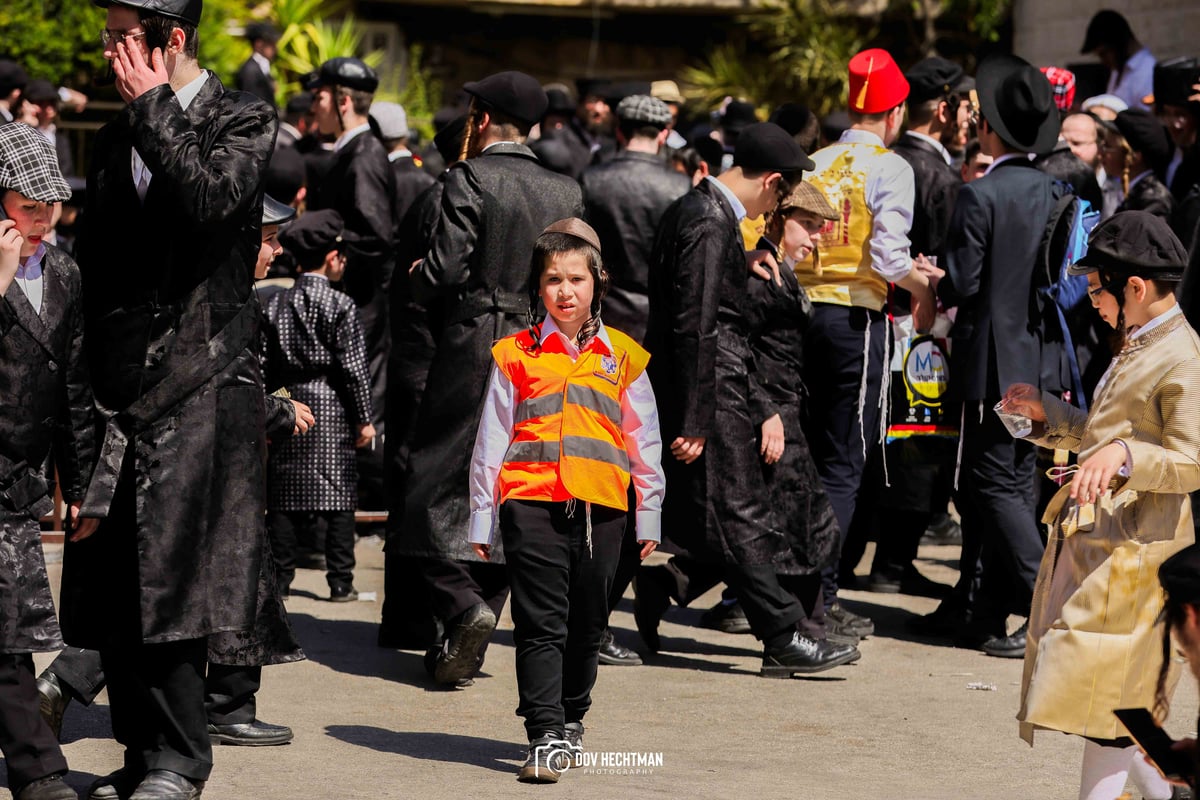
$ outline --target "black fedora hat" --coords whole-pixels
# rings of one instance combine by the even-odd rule
[[[988,57],[979,65],[976,81],[981,113],[989,125],[1007,145],[1021,152],[1041,154],[1051,151],[1057,141],[1060,125],[1059,114],[1054,102],[1053,90],[1044,74],[1026,61],[1013,55],[1003,54]]]

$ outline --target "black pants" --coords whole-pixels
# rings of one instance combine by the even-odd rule
[[[4,755],[8,777],[8,784],[14,795],[27,784],[48,776],[66,772],[68,767],[56,738],[40,714],[32,655],[0,653],[0,751]]]
[[[209,663],[207,667],[204,702],[207,722],[214,724],[251,723],[257,717],[255,696],[261,685],[261,667],[229,666]],[[85,705],[90,705],[106,685],[106,678],[100,653],[96,651],[67,647],[59,654],[47,669],[56,676],[61,687],[73,699]]]
[[[632,581],[641,562],[640,552],[641,548],[636,535],[636,497],[632,486],[629,495],[629,511],[627,515],[626,532],[622,540],[622,546],[609,595],[608,603],[610,614],[618,605]]]
[[[193,780],[207,780],[212,768],[212,753],[204,701],[207,639],[199,638],[160,644],[129,644],[107,647],[101,651],[102,667],[107,678],[114,738],[125,747],[125,767],[138,772],[160,769],[173,771]]]
[[[974,609],[976,621],[1002,624],[1009,612],[1028,616],[1034,586],[1045,545],[1038,528],[1036,509],[1036,449],[1027,441],[1012,438],[992,409],[997,399],[984,399],[981,421],[978,405],[968,404],[965,415],[962,470],[967,473],[969,497],[981,535],[983,573]]]
[[[879,439],[879,401],[884,364],[886,321],[881,313],[861,308],[815,303],[811,322],[804,338],[804,365],[805,385],[809,393],[809,414],[806,435],[817,469],[835,513],[844,543],[850,528],[868,453]],[[824,602],[827,607],[837,601],[837,565],[823,573]],[[864,404],[859,402],[866,360],[866,391]],[[869,330],[869,353],[864,350]]]
[[[609,592],[620,553],[626,522],[626,512],[597,505],[591,505],[591,548],[587,542],[587,513],[584,502],[576,502],[572,516],[567,515],[566,504],[508,500],[501,506],[499,522],[510,579],[519,702],[517,713],[523,717],[530,741],[548,733],[562,737],[564,723],[581,721],[591,706],[591,692],[596,680],[600,640],[607,625]]]
[[[753,634],[768,647],[777,647],[789,640],[792,630],[799,630],[812,638],[825,639],[823,607],[819,610],[814,607],[815,599],[820,598],[821,580],[813,576],[781,576],[769,565],[736,565],[701,562],[689,556],[672,557],[666,566],[675,583],[672,599],[685,607],[724,580],[743,608]]]
[[[481,562],[473,562],[430,558],[421,560],[421,570],[428,588],[431,607],[435,616],[447,623],[479,603],[486,603],[498,618],[508,596],[509,578],[504,565]]]
[[[327,570],[327,582],[330,587],[350,587],[353,582],[355,530],[354,511],[268,511],[267,522],[281,590],[289,588],[295,576],[297,545],[304,535],[319,536],[323,529]]]
[[[378,639],[380,646],[407,649],[423,649],[437,644],[437,625],[432,608],[430,591],[423,576],[422,559],[394,553],[385,547],[384,578],[384,597],[381,612],[381,621]]]

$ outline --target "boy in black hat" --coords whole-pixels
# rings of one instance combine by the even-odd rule
[[[1121,161],[1121,171],[1117,174],[1121,181],[1124,198],[1117,211],[1137,210],[1152,213],[1171,223],[1175,209],[1175,199],[1162,179],[1172,148],[1166,129],[1158,119],[1149,113],[1141,110],[1127,110],[1119,113],[1113,124],[1118,134],[1110,137],[1109,146],[1120,149],[1113,155]]]
[[[661,223],[654,248],[649,287],[650,315],[646,343],[652,354],[649,370],[661,414],[665,469],[670,487],[664,503],[664,534],[693,556],[672,568],[654,567],[638,571],[635,615],[642,638],[653,652],[659,650],[658,623],[671,598],[684,606],[723,578],[737,594],[753,632],[764,644],[761,674],[773,678],[821,671],[857,659],[857,649],[840,649],[800,634],[796,625],[812,611],[781,586],[775,565],[789,554],[791,545],[763,487],[756,435],[759,421],[751,419],[747,389],[752,367],[744,308],[749,270],[739,225],[743,218],[772,212],[812,163],[791,135],[773,123],[755,123],[740,133],[733,166],[716,178],[709,177],[669,207]]]
[[[253,52],[237,73],[235,82],[238,89],[257,96],[274,107],[277,84],[271,73],[271,64],[277,53],[277,44],[280,37],[278,30],[268,23],[256,22],[246,26],[245,37],[250,42]]]
[[[371,127],[370,108],[380,79],[374,70],[357,58],[338,57],[324,62],[308,85],[314,92],[313,114],[319,132],[337,136],[332,164],[322,178],[308,185],[308,209],[328,209],[337,211],[356,240],[348,246],[344,288],[358,307],[369,360],[373,424],[380,437],[385,437],[386,368],[390,344],[386,294],[395,268],[396,180],[384,146]],[[358,452],[361,508],[384,509],[382,448],[373,446]]]
[[[12,123],[19,108],[19,99],[22,92],[29,80],[28,74],[17,62],[7,59],[0,59],[0,124]]]
[[[295,285],[272,296],[265,307],[264,335],[267,382],[285,386],[292,397],[310,407],[316,420],[311,434],[271,443],[268,471],[268,522],[281,591],[286,595],[294,576],[297,539],[316,525],[325,528],[327,578],[332,602],[357,600],[353,582],[354,512],[357,506],[355,449],[368,445],[374,437],[366,355],[357,310],[350,298],[330,286],[345,273],[349,234],[336,210],[310,211],[280,233],[280,244],[295,257],[300,272]]]
[[[1046,554],[1039,572],[1029,624],[1020,714],[1022,737],[1032,744],[1035,730],[1053,730],[1085,737],[1079,798],[1099,800],[1122,790],[1129,774],[1147,800],[1172,798],[1171,786],[1146,762],[1113,713],[1118,708],[1151,708],[1164,717],[1170,692],[1146,679],[1165,668],[1171,653],[1162,647],[1164,596],[1155,576],[1158,566],[1195,540],[1189,493],[1200,488],[1200,408],[1192,400],[1200,390],[1200,339],[1184,319],[1174,294],[1188,256],[1164,220],[1142,211],[1116,213],[1091,232],[1087,252],[1069,271],[1087,275],[1091,305],[1122,341],[1097,391],[1095,404],[1087,413],[1025,382],[1006,388],[1004,410],[1032,421],[1032,443],[1079,453],[1071,480],[1051,499],[1043,519],[1050,523]]]
[[[1049,152],[1058,140],[1059,116],[1048,81],[1040,71],[1017,57],[1004,55],[984,60],[976,77],[980,107],[978,127],[982,150],[995,158],[985,176],[964,186],[958,194],[946,244],[945,277],[936,288],[945,305],[959,308],[952,336],[951,381],[964,402],[959,489],[980,520],[984,573],[971,609],[967,610],[974,575],[965,569],[956,593],[930,619],[931,626],[962,634],[961,642],[997,656],[1022,657],[1025,646],[1025,626],[1009,636],[1004,625],[1009,613],[1027,614],[1043,546],[1034,508],[1036,449],[1023,440],[1014,440],[991,409],[1007,386],[1022,381],[1056,393],[1065,390],[1060,344],[1048,340],[1046,318],[1030,311],[1035,265],[1046,225],[1060,193],[1051,177],[1036,169],[1028,154]],[[971,551],[976,526],[966,526],[964,547]],[[922,264],[933,283],[943,274],[941,270]],[[969,631],[958,630],[969,617]]]
[[[263,390],[255,343],[259,306],[252,294],[252,275],[261,239],[261,180],[276,136],[275,110],[254,96],[228,90],[196,61],[201,0],[99,0],[107,9],[103,43],[126,108],[97,135],[77,256],[88,288],[84,296],[89,360],[96,399],[109,413],[104,446],[84,503],[85,514],[104,518],[93,538],[68,543],[64,553],[62,628],[71,645],[100,649],[109,683],[114,735],[125,748],[125,767],[96,783],[93,797],[198,798],[213,766],[203,697],[208,635],[252,629],[265,525],[261,450],[265,446]],[[153,454],[170,451],[170,465]]]
[[[493,555],[493,564],[482,564],[465,539],[469,521],[468,476],[472,449],[491,363],[490,347],[495,339],[524,328],[529,314],[528,267],[533,241],[550,222],[582,214],[582,198],[577,182],[544,169],[524,141],[530,129],[544,115],[548,100],[540,84],[529,75],[508,70],[463,86],[471,98],[460,160],[447,172],[441,204],[441,221],[429,251],[412,268],[413,289],[419,299],[435,298],[443,308],[434,337],[438,344],[415,428],[405,476],[404,529],[395,552],[426,558],[426,578],[431,588],[435,612],[446,624],[448,640],[435,668],[435,679],[451,686],[474,675],[481,647],[490,637],[507,591],[501,552]]]

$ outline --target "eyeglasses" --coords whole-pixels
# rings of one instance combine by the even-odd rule
[[[1102,285],[1094,289],[1089,289],[1088,293],[1092,301],[1098,301],[1101,294],[1119,286],[1120,290],[1124,290],[1125,282],[1119,278]]]
[[[106,47],[110,46],[116,41],[126,41],[133,39],[145,38],[147,34],[143,31],[130,31],[107,29],[100,31],[100,40],[102,45]]]

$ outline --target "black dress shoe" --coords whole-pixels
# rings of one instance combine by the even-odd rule
[[[670,606],[671,602],[669,585],[674,582],[664,565],[639,567],[633,582],[635,596],[633,606],[635,621],[639,633],[648,650],[652,653],[658,652],[661,644],[658,627],[663,615]]]
[[[827,624],[825,635],[825,641],[835,645],[848,645],[857,647],[861,640],[860,637],[852,633],[832,629]]]
[[[970,621],[970,614],[961,604],[955,601],[948,600],[941,603],[935,611],[925,615],[909,618],[905,624],[909,630],[920,635],[929,636],[954,637],[958,635]]]
[[[643,661],[636,652],[616,642],[611,630],[606,629],[602,635],[601,643],[599,651],[599,663],[610,665],[637,666],[642,665]]]
[[[133,793],[143,778],[143,774],[126,768],[122,768],[112,773],[98,779],[92,784],[87,793],[87,800],[127,800]]]
[[[39,708],[40,712],[56,738],[60,740],[64,714],[71,699],[70,695],[64,692],[55,674],[47,668],[37,679],[36,686],[39,697]]]
[[[294,734],[290,727],[270,724],[256,719],[248,723],[220,724],[209,723],[206,728],[212,744],[247,746],[269,746],[286,744],[292,741]]]
[[[702,627],[732,634],[742,634],[751,632],[750,626],[740,603],[727,604],[723,601],[719,601],[716,605],[704,612],[699,620]]]
[[[560,777],[575,761],[569,742],[563,737],[552,734],[547,734],[530,741],[528,755],[518,774],[518,781],[529,783],[556,783]]]
[[[949,514],[941,514],[933,519],[930,523],[922,538],[922,544],[945,545],[961,545],[963,540],[961,526],[951,518]]]
[[[205,782],[200,780],[194,781],[180,774],[168,770],[157,769],[149,771],[128,800],[197,800],[201,795]]]
[[[483,644],[490,638],[497,624],[496,617],[487,604],[480,602],[461,614],[456,623],[449,625],[450,633],[437,657],[433,677],[438,684],[457,685],[459,681],[473,677],[480,663],[479,652]]]
[[[983,650],[983,645],[991,641],[1007,638],[1003,621],[993,620],[984,620],[973,618],[954,635],[954,643],[956,647],[976,650]]]
[[[330,588],[330,595],[329,600],[332,602],[349,602],[358,600],[358,593],[352,585],[335,585]]]
[[[14,800],[79,800],[78,794],[64,783],[61,774],[42,778],[27,784],[14,794]]]
[[[827,624],[842,631],[855,634],[862,638],[866,638],[874,633],[874,622],[867,617],[853,613],[841,605],[836,603],[826,611]]]
[[[1025,654],[1027,638],[1028,620],[1011,635],[992,638],[982,644],[981,648],[983,652],[991,656],[1005,658],[1023,658]]]
[[[853,646],[832,644],[826,641],[816,641],[796,633],[789,644],[778,650],[764,652],[760,673],[761,677],[785,678],[795,674],[809,674],[821,672],[838,666],[855,662],[861,657],[861,653]]]

